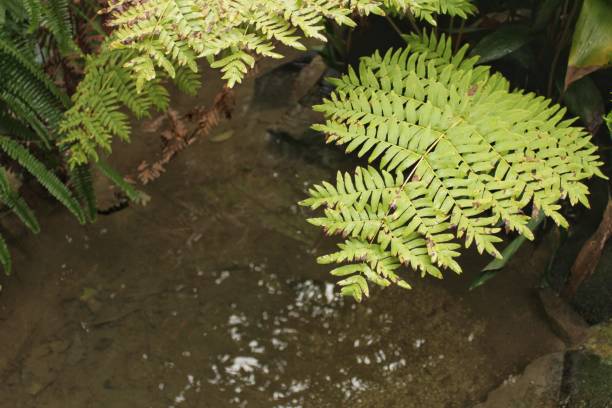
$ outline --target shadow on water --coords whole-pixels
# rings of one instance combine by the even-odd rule
[[[291,96],[294,72],[264,76],[256,86],[253,79],[239,88],[234,116],[214,132],[233,130],[233,137],[218,144],[200,139],[168,166],[167,173],[145,189],[154,198],[147,207],[126,209],[82,228],[58,209],[41,216],[45,229],[39,237],[20,237],[16,259],[17,278],[4,279],[0,302],[0,395],[3,407],[179,408],[198,407],[467,407],[483,399],[488,391],[517,372],[534,357],[564,347],[546,326],[532,291],[549,255],[544,245],[525,247],[502,275],[474,292],[466,291],[470,280],[486,260],[470,254],[463,261],[468,276],[424,281],[406,270],[415,288],[409,292],[399,289],[376,290],[363,305],[338,297],[326,267],[316,265],[315,257],[331,249],[333,243],[304,221],[308,212],[296,205],[311,183],[332,178],[336,167],[351,168],[352,162],[316,137],[316,143],[299,138],[316,117]],[[126,172],[137,166],[143,153],[157,150],[157,135],[141,134],[131,146],[115,146],[115,163]],[[219,83],[210,81],[196,100],[183,98],[177,104],[179,110],[210,100]],[[257,87],[266,86],[266,103],[259,101]],[[310,103],[308,94],[299,96]]]

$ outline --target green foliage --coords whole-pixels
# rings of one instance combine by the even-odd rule
[[[147,203],[149,199],[148,195],[136,189],[130,184],[114,169],[107,163],[103,160],[99,160],[96,164],[98,169],[111,181],[132,201],[143,204]]]
[[[128,141],[130,132],[127,115],[119,109],[125,104],[138,116],[147,115],[149,107],[165,108],[168,96],[160,83],[166,76],[175,80],[179,89],[194,94],[199,86],[198,60],[205,57],[212,68],[220,70],[229,87],[241,82],[258,57],[282,58],[275,48],[277,44],[303,50],[302,36],[325,41],[325,18],[342,25],[355,26],[350,14],[355,10],[361,14],[384,14],[384,8],[402,15],[409,12],[434,24],[434,14],[443,13],[465,17],[475,9],[468,0],[332,0],[308,0],[296,1],[274,0],[156,0],[144,2],[121,0],[110,3],[106,11],[110,17],[108,23],[114,30],[98,56],[89,57],[86,66],[86,75],[73,98],[74,106],[69,110],[61,127],[63,135],[59,145],[70,150],[69,164],[74,166],[98,159],[97,148],[109,152],[113,136]],[[134,110],[132,106],[138,100],[147,108]]]
[[[7,177],[5,168],[0,168],[0,201],[14,212],[20,219],[32,232],[36,233],[40,232],[40,227],[36,218],[33,212],[22,197],[11,187]]]
[[[0,234],[0,262],[6,274],[10,274],[12,270],[12,259],[8,247],[4,239]]]
[[[10,19],[5,18],[4,24],[0,20],[0,26],[4,25],[5,31],[13,31],[23,40],[26,36],[41,30],[49,34],[54,40],[58,50],[64,55],[81,52],[74,40],[73,22],[70,13],[70,2],[67,0],[26,0],[20,1],[4,0],[0,0],[0,12],[9,13]]]
[[[85,217],[81,207],[68,188],[59,180],[55,174],[48,169],[25,148],[15,141],[5,136],[0,136],[0,149],[6,153],[11,158],[16,161],[32,175],[36,178],[41,185],[54,197],[68,209],[81,223],[85,223]]]
[[[85,78],[79,83],[76,93],[72,96],[73,104],[66,112],[59,129],[63,136],[59,142],[60,147],[70,149],[69,163],[73,166],[86,164],[89,158],[98,159],[98,147],[110,152],[113,136],[128,142],[130,134],[129,116],[119,108],[126,106],[137,118],[149,116],[152,107],[162,110],[167,107],[168,94],[160,79],[146,81],[141,92],[137,92],[137,80],[122,66],[130,60],[134,53],[127,51],[103,51],[99,55],[88,57],[85,70]]]
[[[84,209],[84,213],[88,222],[94,222],[97,216],[96,197],[94,192],[91,171],[88,164],[76,166],[69,171],[70,183],[80,203]]]
[[[8,38],[0,35],[0,79],[0,99],[13,114],[15,118],[32,129],[38,137],[45,145],[50,146],[50,138],[54,137],[68,99],[49,79],[28,53],[24,52]]]
[[[145,82],[156,77],[156,68],[161,68],[171,77],[175,77],[176,67],[189,67],[193,72],[197,71],[197,58],[207,57],[214,68],[219,68],[230,87],[240,82],[256,60],[252,54],[275,58],[283,57],[275,51],[273,40],[290,47],[304,49],[298,30],[305,36],[325,41],[324,30],[324,18],[330,19],[341,25],[355,26],[349,15],[354,10],[366,15],[370,13],[384,14],[383,7],[399,13],[413,12],[416,16],[426,19],[435,24],[433,14],[442,13],[465,17],[475,9],[467,0],[423,0],[419,1],[397,0],[372,1],[368,0],[305,0],[301,1],[267,0],[216,0],[212,1],[190,0],[158,0],[147,2],[119,1],[110,5],[107,10],[111,14],[110,25],[115,28],[109,47],[117,49],[131,49],[138,52],[127,65],[134,71],[140,88]]]
[[[3,165],[16,162],[74,214],[80,222],[84,222],[84,213],[76,199],[55,173],[56,169],[50,169],[32,154],[33,147],[47,159],[57,162],[61,158],[53,148],[57,138],[59,125],[70,102],[65,92],[57,87],[52,79],[44,72],[41,62],[55,48],[66,54],[78,51],[72,39],[72,24],[69,13],[69,2],[64,0],[51,0],[43,2],[36,0],[17,2],[0,0],[0,11],[3,17],[0,23],[0,151],[4,152]],[[0,170],[0,201],[15,214],[33,233],[39,233],[40,227],[33,212],[15,189],[11,187],[3,166]],[[0,262],[7,274],[11,269],[10,254],[5,241],[0,238]]]
[[[572,120],[564,120],[565,109],[540,96],[518,90],[511,91],[507,80],[484,65],[476,65],[478,57],[466,58],[467,45],[453,54],[451,40],[444,37],[411,35],[407,48],[363,58],[357,71],[350,69],[347,75],[331,81],[337,90],[315,109],[324,113],[328,121],[313,128],[326,134],[328,143],[340,145],[380,167],[358,168],[353,175],[339,173],[336,184],[324,183],[309,190],[311,197],[300,204],[314,208],[325,207],[324,216],[309,220],[332,234],[341,234],[347,239],[338,252],[319,258],[322,263],[352,263],[333,270],[332,274],[351,275],[342,281],[343,293],[352,295],[358,300],[368,293],[365,280],[384,286],[394,283],[407,286],[395,273],[400,264],[409,266],[425,275],[441,278],[443,268],[459,273],[461,269],[455,258],[459,255],[457,239],[463,240],[466,248],[474,244],[479,252],[501,257],[496,245],[502,227],[533,240],[533,235],[528,226],[530,218],[524,211],[542,212],[558,225],[567,226],[558,202],[567,197],[573,206],[579,202],[588,206],[588,189],[582,181],[594,175],[604,177],[599,168],[601,164],[588,134],[583,129],[571,126]]]
[[[464,19],[475,13],[476,9],[474,5],[469,1],[463,0],[419,0],[415,1],[403,0],[384,0],[383,3],[386,9],[393,14],[402,16],[410,13],[418,18],[426,21],[433,26],[437,26],[436,15],[443,14],[453,16],[457,16]]]

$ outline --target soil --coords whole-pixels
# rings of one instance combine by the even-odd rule
[[[315,264],[315,257],[331,250],[334,243],[304,221],[311,213],[295,204],[305,197],[309,184],[334,177],[335,169],[352,167],[355,163],[321,141],[305,144],[269,131],[294,105],[290,80],[269,81],[264,96],[257,96],[253,77],[237,88],[235,114],[213,131],[212,136],[233,130],[215,143],[201,137],[170,163],[162,177],[142,188],[153,198],[146,207],[130,207],[82,227],[62,209],[46,203],[36,210],[44,231],[36,237],[11,227],[15,276],[0,278],[0,407],[17,408],[362,407],[469,407],[485,399],[489,391],[521,371],[533,358],[565,348],[548,325],[537,298],[538,279],[549,259],[550,248],[542,243],[524,245],[504,271],[479,289],[468,291],[469,283],[488,260],[470,251],[462,260],[464,276],[449,275],[443,280],[421,279],[411,271],[404,271],[414,290],[393,289],[377,290],[362,304],[338,297],[327,267]],[[159,135],[142,131],[137,123],[132,145],[114,145],[113,163],[124,173],[132,172],[142,160],[159,152]],[[221,86],[219,79],[207,79],[198,97],[176,97],[173,106],[183,114],[196,105],[208,105]],[[207,71],[204,78],[216,78]]]

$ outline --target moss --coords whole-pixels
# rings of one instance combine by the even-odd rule
[[[594,326],[589,331],[589,335],[587,340],[585,343],[585,347],[587,351],[600,357],[605,364],[612,365],[612,320],[606,323]]]

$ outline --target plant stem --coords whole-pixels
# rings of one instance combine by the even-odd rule
[[[454,42],[454,48],[453,52],[456,53],[460,46],[464,30],[465,26],[465,19],[462,19],[461,22],[459,29],[459,32]]]
[[[407,9],[407,15],[412,26],[414,30],[417,34],[421,35],[421,31],[417,24],[416,20],[413,14],[410,9]]]
[[[402,32],[392,19],[388,16],[385,16],[386,20],[398,35],[403,38],[403,34]]]

